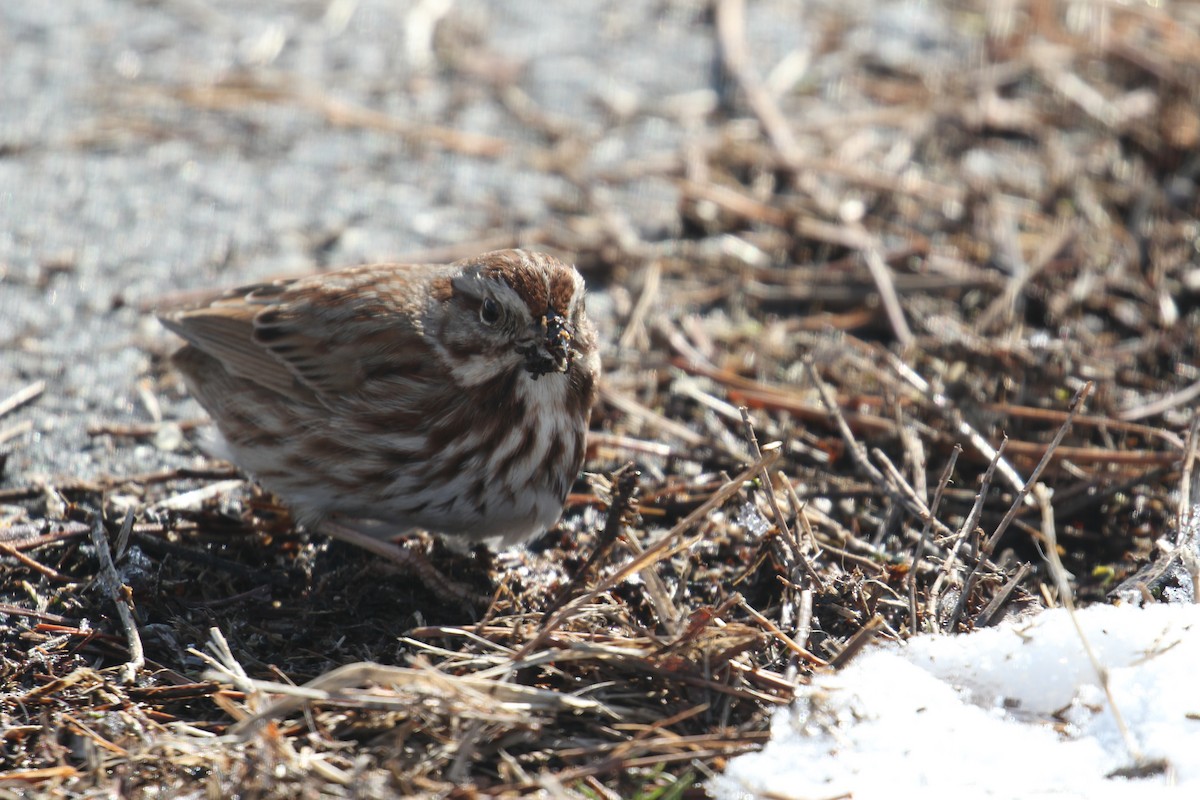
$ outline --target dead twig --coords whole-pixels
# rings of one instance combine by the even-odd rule
[[[0,552],[17,560],[26,566],[57,582],[66,583],[74,583],[75,579],[39,562],[23,553],[11,544],[0,542]]]
[[[791,562],[798,563],[816,587],[823,591],[825,587],[824,582],[806,558],[798,540],[788,526],[777,499],[771,475],[764,470],[759,476],[774,520],[782,540],[787,547],[790,558],[781,558],[781,563],[790,566]],[[739,409],[746,439],[756,460],[762,461],[762,452],[747,409],[743,407]]]
[[[745,602],[741,595],[737,595],[739,606],[765,630],[781,642],[795,655],[808,662],[817,666],[827,666],[828,662],[812,654],[797,642],[788,636],[771,621]]]
[[[1005,460],[999,458],[995,448],[958,414],[954,413],[951,401],[943,393],[934,391],[927,381],[897,357],[887,352],[886,358],[899,376],[919,391],[941,412],[947,414],[957,431],[966,438],[973,448],[991,462],[995,460],[997,469],[1008,481],[1013,488],[1019,490],[1025,483],[1012,465]]]
[[[994,596],[985,607],[975,618],[973,624],[975,628],[989,627],[999,620],[1001,611],[1017,588],[1029,575],[1033,571],[1032,566],[1027,563],[1022,563],[1017,570]]]
[[[879,292],[888,320],[899,347],[907,348],[912,345],[914,338],[906,319],[897,294],[891,270],[882,257],[880,247],[876,242],[862,250],[862,255]]]
[[[20,407],[38,398],[44,391],[46,387],[45,381],[38,380],[19,390],[0,402],[0,419]]]
[[[758,76],[751,63],[745,39],[745,0],[718,0],[716,6],[717,53],[725,69],[741,88],[753,112],[781,158],[790,163],[796,159],[799,149],[795,138],[790,129],[790,124]]]
[[[1089,380],[1076,392],[1070,404],[1068,415],[1051,441],[1046,447],[1046,451],[1026,482],[1021,486],[1008,511],[983,545],[983,552],[989,555],[993,553],[998,542],[1020,510],[1032,487],[1050,462],[1052,456],[1071,426],[1075,414],[1081,411],[1095,385]]]
[[[940,507],[945,490],[948,485],[958,458],[962,451],[961,445],[956,445],[953,450],[949,459],[941,474],[934,496],[930,504],[930,519],[923,524],[921,532],[912,554],[912,563],[909,573],[906,577],[909,595],[910,627],[913,632],[919,631],[917,609],[917,585],[918,565],[925,548],[931,526],[931,520]]]
[[[929,612],[931,616],[935,614],[940,588],[949,578],[956,565],[959,551],[963,544],[970,538],[975,544],[977,550],[978,536],[977,526],[981,516],[985,500],[989,493],[996,466],[1002,457],[1007,441],[1003,439],[996,456],[990,464],[984,475],[974,504],[955,537],[954,545],[930,591]],[[967,600],[967,596],[972,587],[970,579],[983,556],[977,552],[975,562],[966,579],[962,580],[958,603],[946,622],[945,629],[950,630],[957,621]]]
[[[292,103],[317,113],[332,125],[340,127],[361,128],[396,134],[412,141],[425,143],[469,156],[495,158],[509,150],[509,143],[496,137],[456,130],[435,124],[413,122],[330,95],[318,87],[306,87],[294,76],[280,76],[275,81],[264,81],[260,77],[243,76],[222,83],[177,87],[163,91],[192,106],[216,110],[228,110],[262,102]]]
[[[625,566],[598,582],[596,586],[572,600],[543,622],[541,630],[514,655],[513,660],[518,662],[542,647],[546,639],[585,604],[601,594],[617,586],[630,576],[692,546],[698,537],[680,540],[683,535],[742,488],[744,483],[763,469],[773,465],[781,455],[780,447],[768,445],[760,459],[715,492],[701,505]]]
[[[846,667],[853,658],[871,641],[875,638],[884,627],[885,623],[884,618],[876,614],[864,624],[846,643],[833,659],[828,662],[828,668],[834,671],[838,671]]]
[[[626,464],[611,475],[608,482],[610,494],[607,517],[603,532],[597,539],[592,553],[570,582],[560,591],[545,612],[546,617],[556,611],[575,596],[597,567],[601,563],[607,558],[621,532],[628,515],[634,507],[640,474],[631,464]]]
[[[109,548],[109,545],[101,514],[97,513],[91,528],[92,543],[100,563],[100,571],[98,577],[99,586],[111,599],[116,609],[125,633],[129,654],[129,658],[122,668],[122,683],[132,684],[145,664],[145,658],[140,633],[132,613],[133,605],[131,590],[121,580],[116,571]],[[122,529],[133,527],[134,514],[131,509],[127,514]]]
[[[1145,757],[1124,720],[1111,688],[1107,668],[1101,663],[1077,617],[1069,575],[1059,558],[1051,491],[1044,484],[1038,483],[1031,488],[1041,509],[1041,534],[1046,543],[1045,554],[1052,578],[1058,591],[1059,600],[1063,603],[1100,684],[1106,696],[1110,710],[1127,749],[1135,763],[1142,764],[1146,761]]]
[[[1154,401],[1140,404],[1119,413],[1119,418],[1124,421],[1131,422],[1162,414],[1174,408],[1192,403],[1200,396],[1200,381],[1197,381],[1182,389],[1169,393]]]

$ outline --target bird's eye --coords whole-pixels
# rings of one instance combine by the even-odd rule
[[[499,321],[501,314],[498,304],[491,298],[485,298],[480,309],[480,318],[483,323],[487,325],[492,325]]]

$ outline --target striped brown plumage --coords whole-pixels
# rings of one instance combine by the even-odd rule
[[[546,254],[506,249],[447,265],[373,265],[238,289],[204,305],[161,313],[161,322],[188,342],[173,358],[193,395],[211,415],[224,441],[225,455],[285,501],[305,524],[316,526],[329,522],[386,540],[415,527],[468,541],[486,541],[503,546],[525,540],[554,525],[584,457],[586,435],[599,369],[595,333],[585,314],[583,280],[574,268]]]

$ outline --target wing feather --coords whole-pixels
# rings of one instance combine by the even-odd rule
[[[217,360],[228,373],[249,380],[286,397],[296,392],[297,386],[296,376],[277,357],[254,341],[253,313],[247,308],[211,306],[202,308],[168,313],[158,316],[163,325],[184,339],[191,345]]]
[[[207,305],[159,315],[163,324],[193,345],[220,361],[227,371],[294,400],[330,406],[344,396],[369,390],[371,382],[411,382],[427,367],[432,352],[422,333],[423,306],[430,296],[429,284],[452,268],[416,268],[399,265],[372,265],[323,274],[312,278],[243,287]]]

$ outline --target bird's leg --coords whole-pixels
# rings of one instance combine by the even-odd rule
[[[471,587],[448,577],[435,567],[423,553],[416,549],[365,533],[347,524],[327,519],[317,525],[317,531],[366,550],[382,557],[418,579],[424,586],[441,599],[451,601],[469,610],[485,608],[491,603],[491,597],[480,594]]]

